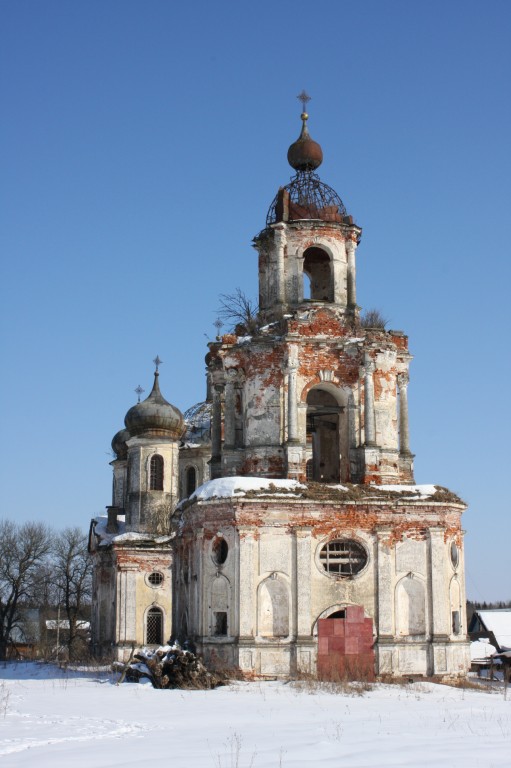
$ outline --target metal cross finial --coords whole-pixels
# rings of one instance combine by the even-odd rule
[[[134,390],[138,397],[138,398],[137,402],[140,403],[140,397],[142,393],[144,393],[145,390],[142,388],[140,384]]]
[[[158,369],[160,365],[161,365],[163,361],[160,359],[158,355],[157,355],[153,362],[155,364],[156,368],[156,372],[158,372]]]
[[[302,102],[302,106],[303,112],[306,112],[307,103],[311,100],[311,98],[304,89],[302,92],[296,97]]]
[[[219,318],[217,318],[214,323],[215,328],[216,326],[217,332],[218,333],[219,333],[224,324]]]

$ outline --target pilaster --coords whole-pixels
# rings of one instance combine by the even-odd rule
[[[449,610],[449,587],[446,572],[446,558],[444,537],[445,533],[443,528],[432,525],[429,529],[430,581],[430,600],[431,634],[434,641],[447,641],[451,632]]]

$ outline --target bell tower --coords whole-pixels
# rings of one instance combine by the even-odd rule
[[[362,231],[354,222],[338,194],[320,179],[316,172],[323,159],[322,147],[310,137],[305,106],[309,97],[302,92],[301,134],[288,150],[288,161],[296,173],[289,183],[279,189],[269,209],[265,227],[253,240],[259,255],[259,290],[260,306],[257,326],[252,335],[226,334],[210,346],[209,372],[213,393],[212,453],[212,478],[228,475],[257,475],[331,483],[413,483],[413,458],[409,446],[407,397],[409,355],[406,335],[399,331],[386,331],[384,327],[371,328],[361,325],[356,296],[356,253]]]

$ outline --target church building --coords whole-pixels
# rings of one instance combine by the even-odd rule
[[[259,260],[259,313],[208,345],[206,400],[182,414],[161,395],[158,357],[152,393],[127,411],[124,428],[113,437],[113,499],[107,515],[91,522],[90,549],[94,559],[93,642],[96,653],[126,660],[133,647],[156,647],[172,638],[193,643],[208,665],[239,668],[246,673],[272,676],[305,673],[324,677],[389,675],[462,676],[470,667],[465,612],[464,548],[461,516],[466,506],[454,493],[435,485],[415,485],[409,432],[407,395],[411,357],[406,334],[386,328],[376,312],[361,318],[356,293],[356,255],[362,232],[336,192],[317,176],[323,149],[309,136],[305,94],[300,137],[288,149],[288,160],[296,175],[278,190],[254,244]]]

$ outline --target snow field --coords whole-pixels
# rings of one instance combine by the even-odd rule
[[[89,768],[140,767],[152,764],[177,768],[302,768],[320,765],[329,768],[348,768],[388,766],[466,768],[467,764],[486,768],[511,765],[511,695],[505,700],[503,691],[491,692],[459,689],[427,683],[416,683],[404,686],[378,684],[362,695],[338,693],[305,685],[303,690],[282,682],[237,683],[212,691],[155,690],[148,684],[116,684],[109,672],[64,672],[46,664],[14,664],[0,667],[0,765],[4,768],[21,768],[25,766]]]

